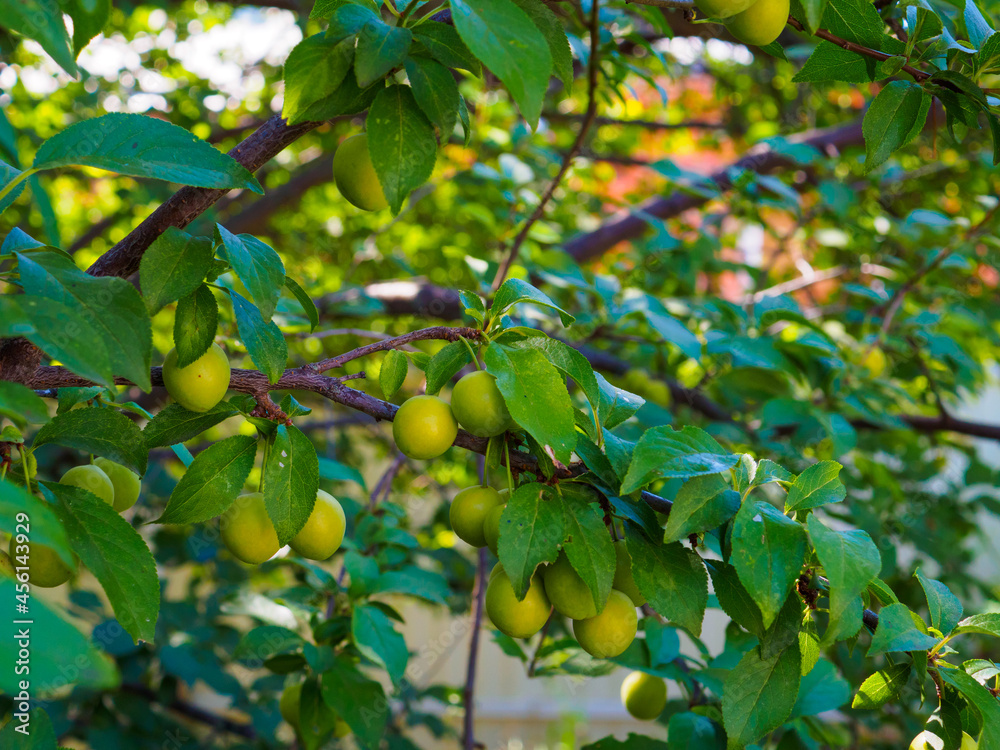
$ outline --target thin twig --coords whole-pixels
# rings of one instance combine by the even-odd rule
[[[464,713],[463,724],[463,750],[472,750],[475,746],[474,717],[474,705],[475,683],[479,649],[479,642],[485,597],[486,581],[487,552],[485,548],[479,548],[476,581],[473,597],[472,629],[463,698]]]
[[[599,0],[592,0],[592,6],[590,22],[590,53],[588,63],[588,103],[584,118],[573,144],[563,158],[559,170],[540,199],[535,209],[516,236],[500,265],[493,282],[492,289],[497,290],[504,281],[517,258],[520,250],[534,224],[543,216],[546,208],[584,142],[595,120],[597,112],[597,93],[600,52]]]
[[[346,363],[370,354],[399,348],[419,340],[436,340],[457,341],[463,338],[477,339],[482,333],[476,328],[436,326],[411,332],[410,333],[376,342],[324,360],[308,366],[312,371],[320,373],[342,366]]]
[[[369,509],[374,509],[380,500],[385,498],[388,494],[391,488],[393,480],[406,460],[406,456],[402,452],[397,450],[396,455],[390,465],[380,478],[372,492],[369,499]]]
[[[540,652],[547,634],[549,628],[555,614],[555,610],[552,606],[549,616],[544,625],[541,631],[540,638],[537,644],[527,670],[527,676],[530,677],[534,676]]]

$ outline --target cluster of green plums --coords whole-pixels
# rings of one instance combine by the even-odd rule
[[[730,33],[737,39],[745,44],[759,46],[765,46],[775,41],[787,23],[790,10],[790,0],[696,0],[697,7],[708,16],[721,19]]]
[[[58,483],[86,489],[120,513],[130,508],[137,502],[141,489],[140,475],[122,465],[103,457],[95,458],[93,464],[77,466],[67,470]],[[27,558],[28,580],[34,586],[49,588],[58,586],[66,582],[72,576],[72,569],[64,563],[55,550],[47,546],[29,542]],[[9,549],[10,558],[16,558],[16,537],[11,537]],[[9,558],[2,564],[5,569],[11,562]]]
[[[176,349],[168,353],[163,366],[163,380],[169,394],[178,403],[189,411],[204,412],[214,408],[226,394],[230,382],[231,370],[227,356],[218,344],[213,344],[202,356],[185,367],[179,367]],[[220,518],[221,538],[228,550],[241,561],[250,564],[259,564],[271,558],[280,548],[278,536],[266,509],[263,494],[257,492],[240,495]],[[325,560],[335,553],[342,543],[346,526],[345,514],[339,501],[327,492],[319,490],[311,513],[306,523],[289,544],[296,553],[308,559]]]

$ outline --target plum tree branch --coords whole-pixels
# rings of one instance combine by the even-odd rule
[[[485,548],[479,548],[478,555],[475,589],[473,593],[472,630],[470,637],[469,656],[467,662],[466,679],[463,691],[463,705],[464,709],[463,724],[463,750],[472,750],[476,746],[474,728],[474,698],[479,649],[479,642],[487,581],[487,552]]]
[[[388,338],[306,366],[310,370],[319,373],[340,367],[349,362],[371,354],[392,349],[397,349],[419,340],[443,340],[451,342],[457,341],[463,338],[475,340],[483,334],[478,328],[438,326],[414,331],[397,337]]]
[[[569,169],[574,159],[581,150],[596,117],[598,101],[597,94],[600,59],[600,0],[592,0],[590,23],[590,48],[587,69],[587,88],[588,102],[582,123],[570,148],[564,155],[559,170],[550,183],[531,215],[515,237],[506,255],[501,262],[491,287],[495,292],[506,278],[512,266],[517,259],[521,248],[534,224],[543,216],[547,206]]]

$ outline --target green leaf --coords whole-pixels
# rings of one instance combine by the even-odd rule
[[[76,77],[79,71],[76,65],[70,38],[63,17],[63,11],[57,0],[0,0],[0,15],[6,28],[38,42],[57,64],[72,76]]]
[[[154,314],[169,303],[195,293],[201,286],[210,269],[213,255],[211,242],[204,238],[195,238],[174,227],[168,227],[143,254],[140,265],[140,284],[149,314]]]
[[[21,171],[13,167],[0,160],[0,188],[4,188],[22,175]],[[0,213],[6,210],[9,206],[13,204],[25,189],[26,184],[23,180],[10,190],[4,197],[0,198]]]
[[[732,549],[731,560],[744,586],[760,608],[765,627],[771,625],[784,603],[802,568],[808,547],[807,535],[801,525],[784,515],[767,502],[747,500],[736,515],[732,532]]]
[[[852,708],[873,710],[878,709],[898,696],[908,681],[912,667],[908,661],[891,665],[869,676],[861,685],[852,703]]]
[[[536,349],[515,349],[495,342],[487,348],[484,358],[487,370],[497,378],[497,385],[504,398],[512,418],[560,462],[568,465],[577,440],[573,406],[563,378],[542,352]]]
[[[930,650],[940,640],[921,631],[915,622],[913,613],[902,603],[887,605],[880,610],[878,627],[873,635],[867,656],[871,657],[880,653]]]
[[[894,39],[886,43],[887,36],[884,32],[885,26],[876,8],[867,0],[836,0],[836,2],[829,2],[822,17],[822,26],[838,36],[853,42],[891,53],[903,48],[902,43]]]
[[[112,0],[62,0],[63,11],[73,19],[73,46],[77,57],[91,40],[102,32],[110,19],[112,11]]]
[[[361,654],[384,667],[393,683],[398,685],[405,672],[408,659],[408,651],[403,636],[396,631],[388,617],[382,610],[372,606],[356,605],[352,613],[351,629],[354,642]]]
[[[518,7],[523,10],[542,33],[547,42],[553,65],[553,72],[562,82],[567,94],[572,87],[573,79],[573,59],[568,39],[562,23],[548,6],[540,0],[512,0]]]
[[[28,518],[30,525],[29,540],[53,549],[67,566],[75,570],[76,565],[65,530],[50,505],[24,489],[8,481],[0,480],[0,530],[13,536],[24,531],[16,527],[25,520],[19,517],[22,513]]]
[[[1000,704],[988,689],[981,684],[973,677],[961,670],[942,668],[939,673],[943,680],[957,689],[967,701],[971,705],[975,707],[982,720],[982,733],[980,734],[978,747],[984,750],[994,750],[1000,746]]]
[[[116,410],[107,408],[82,408],[59,414],[39,430],[32,446],[36,448],[45,444],[52,443],[80,451],[105,457],[123,465],[141,475],[145,473],[148,452],[140,430],[134,422]]]
[[[242,490],[253,466],[257,450],[257,441],[251,436],[235,435],[215,443],[197,455],[172,492],[164,512],[155,522],[162,524],[180,524],[195,523],[211,519],[226,511]]]
[[[30,255],[17,254],[21,280],[27,294],[43,297],[70,308],[99,332],[99,339],[107,349],[110,357],[113,373],[125,377],[147,392],[151,389],[150,364],[152,343],[151,324],[145,305],[135,288],[124,279],[107,277],[99,278],[88,275],[75,266],[72,260],[53,252],[37,252]],[[24,300],[17,300],[34,322],[34,314],[25,309]],[[66,327],[63,337],[73,329]]]
[[[668,726],[668,736],[675,747],[686,748],[699,748],[699,750],[721,750],[725,745],[725,739],[721,727],[706,716],[689,711],[685,711],[671,715]],[[633,744],[629,744],[621,750],[644,750]],[[651,744],[646,750],[666,750],[666,746],[660,747]],[[649,739],[650,743],[656,742],[648,738],[641,739]],[[636,735],[629,735],[630,739]]]
[[[369,149],[378,178],[394,215],[398,214],[406,197],[431,177],[437,154],[437,143],[432,126],[417,104],[409,86],[393,85],[379,91],[372,104],[366,121],[369,140]]]
[[[262,194],[262,188],[252,174],[235,160],[182,128],[157,118],[134,114],[111,113],[74,124],[44,142],[36,153],[33,168],[38,170],[69,166],[89,166],[135,177],[159,179],[199,187],[224,189],[241,188]]]
[[[405,354],[392,348],[386,354],[382,362],[379,374],[379,380],[384,399],[391,399],[403,384],[408,371],[408,360]]]
[[[584,582],[601,610],[611,591],[616,565],[616,556],[611,538],[603,521],[603,514],[595,504],[571,497],[571,485],[564,484],[564,494],[562,501],[564,512],[564,527],[566,538],[563,549],[571,565]]]
[[[954,629],[954,633],[975,633],[1000,637],[1000,613],[996,612],[973,615],[961,620]]]
[[[720,607],[733,621],[758,638],[762,638],[766,630],[759,607],[740,581],[734,566],[719,560],[711,560],[706,562],[712,578],[713,586]]]
[[[509,0],[452,0],[453,22],[460,36],[468,47],[507,87],[529,125],[533,128],[537,126],[552,68],[552,60],[547,40],[525,12]]]
[[[687,478],[700,475],[721,473],[733,467],[739,459],[739,455],[727,452],[715,439],[699,428],[686,426],[678,432],[668,425],[646,430],[635,447],[630,465],[621,489],[621,494],[627,494],[660,478]]]
[[[297,737],[300,741],[303,750],[318,750],[326,745],[334,734],[340,719],[336,712],[329,707],[323,697],[318,678],[311,677],[303,683],[299,701],[299,713],[297,723]]]
[[[768,659],[762,659],[757,648],[749,650],[730,672],[724,683],[721,707],[730,750],[742,748],[782,725],[789,717],[796,702],[800,681],[800,656],[797,643],[782,652]]]
[[[305,524],[313,509],[319,487],[318,459],[314,445],[298,428],[282,424],[278,426],[272,438],[263,469],[262,491],[268,515],[273,523],[280,545],[286,545]]]
[[[678,491],[668,518],[663,541],[669,543],[682,540],[691,534],[713,530],[734,516],[740,507],[740,497],[719,474],[695,477],[687,481]]]
[[[412,31],[408,28],[397,26],[390,26],[377,18],[373,18],[363,25],[358,34],[355,64],[355,73],[358,86],[363,89],[384,78],[394,68],[401,66],[406,58],[412,39]]]
[[[378,12],[378,7],[373,0],[316,0],[309,16],[310,19],[326,19],[338,8],[346,4],[352,3],[369,9],[374,12]]]
[[[983,44],[996,32],[985,18],[974,0],[967,0],[965,4],[964,13],[964,19],[967,32],[971,43],[977,50],[982,49]]]
[[[440,349],[430,360],[425,368],[426,380],[426,392],[432,395],[437,394],[445,384],[449,382],[463,367],[471,361],[470,347],[461,341],[451,342]]]
[[[112,606],[117,620],[137,644],[141,640],[153,642],[160,604],[160,588],[155,561],[145,541],[108,503],[82,488],[50,482],[41,482],[55,497],[54,510],[62,522],[74,552],[100,583]]]
[[[390,714],[390,705],[380,684],[366,677],[344,656],[338,656],[332,665],[322,675],[322,695],[327,704],[341,716],[361,742],[372,747],[377,747],[384,733],[385,727]]]
[[[52,750],[57,748],[57,739],[50,720],[43,708],[34,708],[29,711],[20,711],[20,707],[15,704],[14,708],[18,712],[16,716],[12,716],[0,730],[0,746],[7,750]],[[16,687],[11,695],[18,691]],[[10,637],[16,637],[13,632]],[[14,664],[13,658],[9,663]],[[27,733],[21,733],[26,729]],[[15,674],[14,670],[9,670]]]
[[[258,665],[271,656],[299,651],[305,642],[300,635],[285,627],[274,625],[265,625],[254,628],[244,635],[232,653],[233,658],[245,662]]]
[[[564,342],[544,336],[528,336],[510,346],[517,348],[532,348],[540,350],[553,366],[566,377],[570,378],[581,388],[596,415],[602,416],[599,411],[602,403],[601,394],[595,372],[585,356]]]
[[[251,235],[245,234],[233,235],[220,224],[216,224],[217,235],[222,244],[220,254],[232,267],[234,272],[247,289],[265,321],[270,321],[286,278],[283,264],[279,256],[272,248]]]
[[[831,587],[829,624],[823,640],[824,644],[855,635],[862,625],[859,596],[879,573],[881,569],[881,559],[878,549],[867,533],[861,530],[839,532],[829,529],[818,520],[815,515],[810,514],[807,524],[810,536],[821,564],[824,568]]]
[[[906,144],[915,135],[914,130],[919,125],[918,116],[924,108],[924,98],[927,96],[918,84],[907,81],[897,80],[889,83],[881,90],[870,106],[863,119],[862,129],[866,145],[867,156],[864,171],[868,172],[885,162],[892,153]]]
[[[951,592],[945,584],[926,577],[918,570],[915,574],[923,588],[928,604],[932,625],[946,635],[959,624],[963,614],[963,606],[956,596]]]
[[[22,427],[28,423],[41,424],[49,421],[48,407],[44,401],[32,390],[18,383],[0,380],[0,416],[6,416],[18,425]]]
[[[332,459],[320,456],[319,459],[319,473],[321,478],[333,481],[348,481],[355,482],[364,489],[366,486],[363,476],[358,470],[353,467],[346,465]]]
[[[481,75],[481,65],[465,44],[453,26],[435,21],[426,21],[413,29],[414,37],[428,52],[431,56],[447,67],[467,70],[475,75]]]
[[[371,588],[371,593],[388,593],[403,594],[424,599],[432,603],[445,604],[451,593],[448,581],[443,575],[414,566],[409,566],[400,570],[388,571],[380,574],[376,582]]]
[[[797,698],[790,717],[813,716],[828,711],[837,710],[851,698],[851,688],[847,681],[839,674],[832,663],[824,659],[818,661],[814,667],[801,681]]]
[[[546,307],[556,311],[559,315],[564,326],[569,326],[574,322],[575,318],[556,304],[545,294],[527,282],[520,279],[512,278],[506,280],[497,291],[493,299],[489,312],[489,318],[491,322],[500,320],[502,316],[508,313],[514,305],[521,303],[527,303]]]
[[[827,6],[829,0],[801,0],[801,4],[805,13],[804,22],[809,33],[814,33],[819,26]]]
[[[178,356],[177,367],[186,367],[201,357],[211,346],[214,341],[218,327],[218,304],[210,288],[203,283],[191,294],[181,299],[176,307],[173,331],[173,337]]]
[[[312,105],[334,94],[345,79],[354,57],[355,37],[343,39],[321,33],[306,38],[294,47],[285,60],[284,69],[284,98],[282,114],[291,126],[309,119],[303,116]]]
[[[232,301],[239,334],[253,362],[267,377],[270,383],[277,383],[283,373],[287,362],[287,347],[282,332],[273,321],[265,321],[257,308],[236,292],[229,290]]]
[[[383,89],[382,81],[378,81],[368,88],[362,90],[358,87],[354,75],[347,74],[335,92],[308,107],[297,119],[302,122],[311,121],[322,121],[345,115],[361,113],[371,105],[379,91]]]
[[[284,282],[286,288],[290,291],[299,303],[310,322],[310,331],[313,332],[319,323],[319,312],[313,300],[308,294],[296,281],[291,278],[286,276]]]
[[[839,473],[842,468],[841,464],[834,461],[822,461],[810,466],[797,477],[789,488],[786,500],[786,512],[804,510],[843,500],[846,496],[846,489],[839,478]]]
[[[599,411],[603,428],[612,429],[621,424],[631,417],[645,404],[645,400],[637,395],[613,385],[605,379],[603,375],[595,371],[595,376],[598,385],[600,401]]]
[[[432,59],[411,56],[406,59],[405,68],[415,101],[431,123],[437,127],[443,140],[447,139],[454,131],[458,116],[460,96],[457,84],[451,71]]]
[[[548,486],[538,483],[528,483],[517,488],[512,494],[501,516],[498,549],[499,559],[512,584],[517,597],[522,600],[528,589],[531,577],[539,564],[556,562],[560,546],[566,537],[565,517],[562,505]]]
[[[626,524],[627,550],[632,560],[632,571],[637,587],[655,611],[664,616],[672,623],[684,628],[696,636],[700,634],[708,597],[708,576],[699,554],[678,544],[662,544],[650,541],[633,524]]]
[[[99,689],[113,689],[120,680],[114,661],[93,646],[91,640],[49,607],[41,597],[32,597],[30,601],[31,637],[33,642],[46,647],[33,649],[30,667],[31,684],[35,686],[55,685],[67,683],[67,665],[78,665],[79,672],[73,674],[72,684]],[[19,648],[16,636],[23,623],[8,615],[0,619],[0,661],[8,666],[16,664]],[[16,674],[14,668],[0,669],[0,689],[10,696],[18,695],[20,680],[25,678]],[[0,599],[12,603],[16,601],[16,580],[0,575]],[[11,727],[12,721],[0,733],[0,744],[7,749],[5,732]]]

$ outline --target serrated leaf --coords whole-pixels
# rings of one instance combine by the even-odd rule
[[[235,160],[182,128],[157,118],[134,114],[112,113],[74,124],[44,142],[36,153],[33,168],[38,170],[69,166],[89,166],[135,177],[152,178],[205,188],[244,188],[260,194],[263,190],[253,175]]]
[[[719,560],[709,560],[707,565],[712,578],[713,586],[719,605],[732,620],[752,634],[761,639],[766,629],[759,608],[740,581],[735,569],[732,565]]]
[[[230,263],[234,272],[249,292],[264,321],[270,321],[276,308],[278,299],[286,278],[283,264],[277,253],[269,246],[249,234],[233,235],[220,224],[216,224],[217,234],[222,244],[220,254]]]
[[[562,505],[548,486],[538,483],[528,483],[517,488],[512,494],[501,516],[498,546],[498,556],[518,598],[523,599],[528,589],[531,577],[539,564],[555,562],[561,545],[566,537],[565,518]]]
[[[379,91],[383,90],[382,81],[378,81],[365,89],[360,89],[357,85],[355,77],[348,73],[337,89],[333,93],[311,105],[298,118],[301,122],[312,121],[322,121],[345,115],[361,113],[371,105]]]
[[[63,0],[63,9],[73,20],[73,46],[77,57],[91,40],[103,31],[110,18],[112,10],[112,0]]]
[[[282,113],[290,125],[305,121],[303,115],[314,104],[334,94],[341,85],[351,67],[355,50],[355,41],[353,37],[342,39],[321,33],[306,38],[292,49],[285,61],[284,68],[284,97]]]
[[[153,642],[160,603],[160,588],[154,559],[145,541],[111,506],[88,491],[77,487],[50,482],[41,482],[55,498],[53,508],[62,522],[74,552],[100,583],[112,606],[117,620],[137,644],[141,640]]]
[[[783,724],[789,717],[796,701],[800,682],[800,656],[797,643],[782,652],[768,659],[763,659],[755,648],[746,653],[737,665],[731,670],[724,683],[721,706],[724,723],[728,737],[728,747],[732,750],[745,747]]]
[[[59,66],[72,76],[76,77],[78,72],[68,31],[63,18],[63,10],[55,0],[0,0],[0,16],[3,20],[4,27],[37,41]]]
[[[30,601],[31,633],[32,639],[45,644],[45,648],[38,648],[31,654],[31,683],[38,686],[64,684],[67,680],[67,665],[78,665],[79,671],[71,682],[76,685],[98,689],[114,689],[120,680],[115,664],[82,633],[46,604],[43,598],[33,596]],[[16,635],[23,624],[16,623],[16,618],[8,616],[0,619],[0,662],[13,666],[19,657],[19,646]],[[0,687],[8,696],[16,696],[20,690],[19,683],[25,676],[16,674],[14,668],[0,670]],[[0,597],[7,602],[16,602],[17,582],[12,578],[0,575]],[[18,722],[10,720],[0,732],[0,746],[7,748],[7,732],[13,733]],[[32,724],[41,738],[43,724]]]
[[[263,469],[262,486],[265,506],[276,531],[280,545],[286,545],[305,524],[313,509],[319,487],[318,459],[314,445],[298,428],[282,424],[278,426],[272,438]]]
[[[83,452],[105,457],[123,465],[141,475],[145,473],[148,451],[139,429],[133,421],[116,410],[107,408],[82,408],[59,414],[39,430],[32,446],[36,448],[45,444],[52,443]]]
[[[563,549],[571,565],[588,587],[599,611],[603,609],[611,590],[616,566],[616,557],[613,544],[603,520],[603,515],[593,503],[571,498],[564,495],[562,500],[564,512],[564,526],[566,537]],[[570,488],[564,485],[566,494]]]
[[[467,364],[472,361],[468,346],[461,341],[451,342],[440,349],[430,360],[425,368],[426,380],[426,392],[432,395],[437,394],[445,384]]]
[[[809,33],[814,33],[819,26],[829,0],[801,0],[801,4],[805,14],[805,25]]]
[[[431,176],[436,159],[437,143],[432,126],[418,106],[409,86],[393,85],[380,91],[371,105],[367,119],[368,141],[371,158],[386,198],[394,214],[398,214],[406,197]]]
[[[194,293],[198,290],[209,271],[213,255],[211,242],[204,238],[195,238],[174,227],[169,227],[153,243],[142,256],[139,273],[142,292],[149,314],[154,314],[169,303]]]
[[[215,443],[197,455],[174,489],[163,513],[155,522],[162,524],[180,524],[195,523],[211,519],[223,513],[243,490],[244,484],[252,469],[257,450],[257,439],[244,435],[235,435]]]
[[[865,172],[870,171],[887,160],[892,153],[906,144],[912,136],[914,130],[919,124],[918,115],[924,108],[924,99],[926,95],[920,85],[907,81],[899,80],[888,83],[879,93],[864,116],[862,129],[865,140],[867,155],[865,163]]]
[[[860,595],[881,570],[881,559],[878,549],[867,533],[861,530],[853,530],[841,532],[830,530],[811,514],[808,519],[808,530],[820,562],[823,566],[831,585],[829,625],[823,639],[824,645],[855,635],[862,627],[862,609]]]
[[[846,496],[846,489],[839,478],[839,473],[842,468],[841,464],[834,461],[822,461],[809,467],[799,475],[788,489],[786,500],[786,512],[804,510],[843,500]]]
[[[426,21],[413,29],[414,37],[427,51],[434,58],[447,67],[463,69],[475,75],[481,75],[481,65],[478,60],[467,47],[453,26],[435,21]]]
[[[177,367],[186,367],[201,357],[212,346],[218,329],[218,304],[210,288],[203,283],[191,294],[180,299],[176,308],[173,331],[173,338],[177,352]]]
[[[966,632],[1000,637],[1000,613],[996,612],[973,615],[960,621],[955,629],[956,634]]]
[[[5,416],[23,428],[28,423],[37,424],[46,423],[49,419],[48,408],[43,400],[32,390],[18,383],[0,380],[0,416]]]
[[[643,398],[626,390],[613,385],[601,374],[595,371],[599,392],[601,422],[604,428],[611,429],[623,423],[637,412],[646,403]]]
[[[923,632],[917,627],[910,609],[900,602],[882,608],[879,612],[879,622],[867,653],[869,657],[882,653],[898,651],[924,651],[932,648],[938,643],[938,639]]]
[[[802,526],[786,516],[766,502],[747,500],[736,516],[733,526],[731,560],[743,585],[760,608],[765,627],[771,625],[784,603],[802,568],[808,547],[807,535]]]
[[[727,452],[715,439],[699,428],[686,426],[678,432],[668,425],[647,430],[636,444],[628,470],[621,489],[622,494],[627,494],[657,479],[664,478],[686,478],[700,475],[720,473],[729,469],[737,463],[740,455]]]
[[[398,685],[405,672],[408,658],[408,653],[405,641],[402,635],[396,631],[387,615],[381,610],[372,606],[360,605],[354,607],[351,620],[351,629],[354,642],[362,655],[383,666],[386,670],[394,684]]]
[[[495,342],[487,348],[484,358],[487,370],[497,378],[497,385],[515,422],[524,429],[547,451],[563,464],[569,464],[577,439],[573,406],[563,378],[542,352],[536,349],[515,349]]]
[[[338,656],[332,665],[322,675],[322,695],[327,704],[341,716],[361,742],[370,747],[378,747],[390,714],[391,707],[380,684],[366,677],[344,656]]]
[[[552,60],[547,40],[523,10],[509,0],[452,0],[453,23],[461,38],[472,52],[504,83],[531,127],[537,126],[552,66]]]
[[[303,288],[294,280],[286,276],[284,282],[286,288],[290,291],[299,303],[310,322],[310,332],[314,331],[319,323],[319,312],[313,300]]]
[[[601,394],[594,369],[584,355],[564,342],[544,336],[530,336],[510,345],[516,348],[535,348],[542,352],[552,365],[564,376],[572,379],[585,395],[593,411],[601,422],[604,415],[599,411],[602,404]]]
[[[847,681],[838,673],[836,667],[830,662],[824,659],[818,662],[801,681],[797,698],[790,717],[811,716],[838,709],[850,700],[851,688]]]
[[[21,281],[27,294],[45,298],[72,309],[86,324],[99,332],[99,339],[108,352],[114,374],[124,376],[148,393],[150,389],[150,364],[152,343],[151,324],[145,305],[135,288],[124,279],[114,278],[98,278],[84,273],[69,259],[59,254],[45,251],[26,255],[17,253]],[[34,312],[25,307],[25,300],[18,299],[19,306],[34,320]]]
[[[61,523],[49,504],[43,501],[23,488],[4,480],[0,480],[0,531],[13,535],[18,534],[19,514],[25,514],[30,520],[30,541],[52,548],[67,566],[75,570],[76,563],[72,554],[69,540]]]
[[[708,597],[708,575],[699,555],[679,544],[663,544],[651,541],[633,525],[626,524],[627,549],[632,561],[633,576],[637,587],[655,611],[667,618],[670,622],[684,628],[696,636],[700,634]]]
[[[923,588],[928,604],[932,625],[946,635],[959,624],[963,614],[963,605],[944,583],[925,577],[919,569],[915,574]]]
[[[938,673],[944,681],[955,687],[968,703],[975,707],[982,720],[982,732],[979,737],[979,747],[983,750],[996,750],[1000,745],[1000,704],[988,689],[981,684],[973,677],[958,669],[941,668]]]
[[[408,360],[405,354],[392,348],[386,354],[383,360],[379,374],[380,385],[384,398],[391,399],[403,384],[408,371]]]
[[[669,543],[685,539],[690,534],[713,530],[734,516],[740,507],[740,497],[719,474],[695,477],[687,481],[678,491],[665,528],[664,543]]]
[[[912,667],[908,661],[888,666],[865,679],[854,698],[851,708],[872,710],[878,709],[898,696],[908,681]]]
[[[393,69],[403,64],[412,41],[412,30],[401,26],[390,26],[377,18],[373,18],[363,25],[358,33],[355,57],[355,73],[358,86],[363,89],[382,79]]]
[[[547,42],[553,65],[553,72],[561,81],[567,94],[571,88],[573,80],[573,59],[568,39],[562,23],[551,9],[540,0],[513,0],[515,4],[523,10],[542,33]]]
[[[545,294],[527,282],[520,279],[512,278],[506,280],[496,292],[489,310],[489,318],[491,322],[500,320],[502,316],[508,313],[514,305],[521,303],[527,303],[550,308],[558,313],[564,326],[569,326],[574,322],[575,318],[556,304]]]
[[[793,78],[793,82],[816,82],[837,81],[853,83],[863,83],[875,81],[878,66],[875,60],[844,49],[828,41],[820,41],[802,67]]]
[[[282,332],[273,321],[265,321],[257,308],[236,292],[229,290],[232,301],[239,334],[253,362],[267,377],[270,383],[276,383],[281,377],[287,363],[287,347]]]
[[[460,96],[457,84],[451,71],[435,61],[426,58],[410,56],[404,64],[415,100],[430,122],[438,128],[442,139],[447,139],[454,131],[458,116]]]

